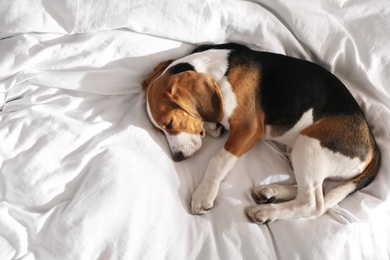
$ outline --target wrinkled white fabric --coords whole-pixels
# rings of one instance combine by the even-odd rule
[[[100,1],[38,1],[2,0],[0,6],[0,259],[388,259],[390,255],[389,163],[390,149],[390,46],[388,34],[390,30],[390,3],[380,0],[367,1],[355,0],[252,1]],[[314,220],[300,219],[277,221],[268,225],[256,225],[249,222],[243,210],[253,204],[249,191],[256,185],[280,181],[294,183],[292,171],[277,145],[261,142],[241,158],[222,184],[214,208],[203,216],[192,216],[189,209],[191,195],[201,180],[209,159],[223,145],[226,138],[216,139],[206,136],[201,150],[194,157],[179,163],[173,162],[164,136],[153,128],[146,115],[144,96],[141,83],[158,62],[184,56],[200,43],[220,43],[230,41],[244,43],[253,48],[286,54],[315,61],[333,72],[345,83],[363,109],[376,137],[383,159],[379,174],[372,184],[346,199],[326,214]]]

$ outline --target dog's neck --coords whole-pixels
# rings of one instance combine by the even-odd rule
[[[212,77],[215,82],[219,83],[225,75],[228,68],[228,57],[231,50],[222,49],[224,50],[209,50],[202,52],[192,54],[183,58],[177,60],[170,64],[167,70],[171,67],[181,63],[186,63],[191,64],[195,71],[201,73],[205,73]]]
[[[184,58],[176,61],[173,63],[179,64],[177,63],[187,62],[193,66],[197,72],[206,73],[211,76],[216,83],[219,89],[222,96],[223,102],[223,115],[222,119],[217,123],[221,123],[228,131],[230,129],[228,120],[233,112],[233,111],[237,105],[236,95],[234,93],[230,84],[225,76],[229,66],[228,58],[231,50],[222,49],[218,50],[214,49],[198,53],[195,53]]]

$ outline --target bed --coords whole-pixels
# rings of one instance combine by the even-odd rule
[[[390,3],[382,0],[362,1],[357,0],[247,1],[190,1],[169,0],[156,1],[132,0],[40,1],[2,0],[0,7],[0,259],[300,259],[390,259],[390,42]],[[255,49],[280,53],[316,62],[337,75],[349,89],[363,109],[382,153],[382,164],[377,177],[369,186],[350,196],[320,218],[283,220],[264,225],[250,223],[243,211],[254,203],[249,190],[257,185],[277,182],[294,183],[294,175],[279,145],[269,142],[261,142],[239,160],[222,184],[214,208],[203,216],[190,215],[191,194],[200,182],[210,156],[222,147],[227,138],[217,139],[207,136],[200,152],[190,159],[177,163],[173,161],[164,135],[154,129],[148,119],[145,108],[145,94],[140,84],[159,62],[184,56],[199,44],[237,42]]]

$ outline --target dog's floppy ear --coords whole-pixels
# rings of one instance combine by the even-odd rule
[[[187,71],[180,73],[173,76],[172,81],[168,90],[170,99],[192,116],[197,117],[209,122],[218,122],[222,119],[223,113],[223,103],[221,94],[219,88],[213,79],[205,73],[199,73],[192,71]]]
[[[149,87],[150,83],[152,83],[157,77],[161,75],[161,73],[175,60],[167,60],[169,61],[160,62],[159,64],[154,70],[147,78],[147,79],[142,82],[142,86],[145,90]]]

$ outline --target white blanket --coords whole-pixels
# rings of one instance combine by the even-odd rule
[[[39,1],[1,0],[0,8],[0,259],[390,259],[390,146],[390,3],[382,0],[363,1],[359,0],[245,1],[191,1],[170,0],[159,1],[131,0]],[[254,203],[249,192],[253,186],[279,181],[294,183],[293,173],[278,146],[272,143],[261,142],[241,158],[222,184],[214,209],[202,216],[192,216],[189,211],[191,195],[201,180],[210,156],[223,146],[225,139],[206,137],[202,149],[194,157],[179,163],[173,162],[164,136],[152,128],[145,111],[145,96],[140,84],[149,72],[161,61],[184,56],[200,43],[221,43],[230,41],[243,43],[253,48],[280,53],[315,61],[336,74],[346,85],[360,104],[372,128],[382,154],[382,164],[378,175],[372,184],[347,198],[324,215],[314,220],[302,219],[283,220],[266,225],[250,224],[243,210]]]

